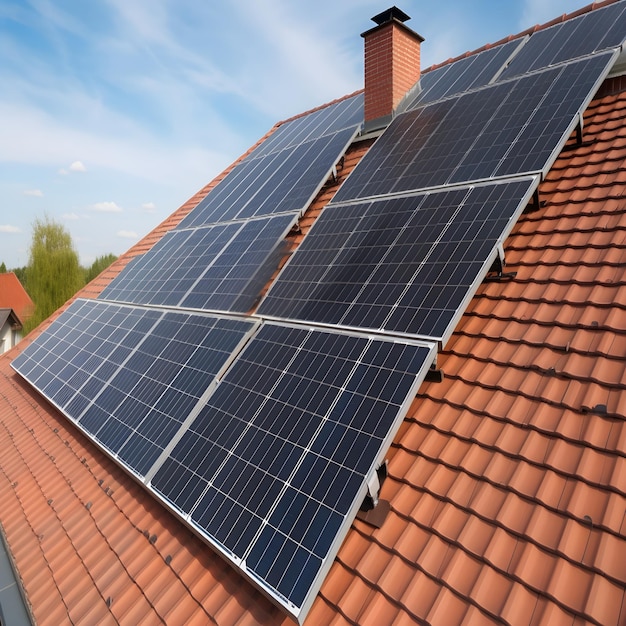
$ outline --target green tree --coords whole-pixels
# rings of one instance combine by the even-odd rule
[[[32,239],[25,279],[25,286],[35,305],[35,313],[25,326],[24,332],[28,332],[48,317],[80,289],[84,284],[84,271],[80,266],[78,256],[69,233],[62,225],[55,222],[46,216],[42,219],[36,219],[33,226]]]
[[[88,283],[99,275],[103,271],[111,265],[118,258],[113,254],[108,254],[100,257],[97,257],[90,267],[85,269],[85,283]]]
[[[0,274],[5,273],[7,273],[7,269],[5,264],[3,261],[0,265]]]

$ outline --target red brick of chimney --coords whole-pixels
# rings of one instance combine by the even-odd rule
[[[393,112],[404,95],[420,79],[420,45],[425,39],[403,24],[411,18],[395,6],[372,18],[377,26],[361,34],[365,41],[365,124],[379,119],[384,125],[385,120],[389,121]]]

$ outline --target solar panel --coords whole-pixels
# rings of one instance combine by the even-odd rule
[[[596,9],[578,17],[533,33],[530,38],[502,74],[500,80],[505,80],[519,75],[608,49],[621,47],[626,29],[626,2],[616,2],[600,9]]]
[[[279,604],[303,620],[367,491],[367,483],[382,460],[417,388],[434,358],[434,345],[407,343],[314,329],[264,324],[233,364],[199,414],[153,478],[150,484],[184,519]]]
[[[170,231],[147,253],[113,280],[99,297],[104,300],[142,304],[176,306],[185,308],[208,309],[238,312],[246,312],[254,305],[263,287],[276,269],[283,250],[285,236],[297,221],[297,216],[287,214],[240,222],[231,222],[190,230]]]
[[[346,129],[359,127],[363,123],[364,94],[360,93],[307,114],[281,124],[268,138],[253,151],[251,155],[255,157],[279,150]]]
[[[452,63],[448,63],[440,67],[422,74],[417,87],[410,91],[403,102],[399,105],[398,110],[404,112],[437,101],[487,85],[494,79],[523,43],[524,39],[518,39],[485,50],[473,55],[462,58]]]
[[[258,314],[264,316],[414,335],[445,343],[468,302],[496,258],[498,244],[504,240],[538,184],[537,176],[468,187],[460,187],[344,205],[328,205],[282,271],[259,306]]]
[[[244,338],[256,325],[252,320],[247,321],[123,306],[95,301],[78,300],[12,362],[13,367],[97,443],[138,476],[143,477],[175,437],[198,403]]]
[[[357,132],[357,127],[353,126],[327,135],[257,156],[251,155],[235,167],[197,206],[179,225],[180,230],[225,221],[286,212],[301,212],[307,207],[329,177],[333,168],[345,152]]]
[[[608,52],[552,69],[522,77],[419,108],[396,118],[354,170],[334,197],[333,203],[393,193],[531,172],[546,172],[576,125],[578,113],[582,111],[613,64],[615,53]]]

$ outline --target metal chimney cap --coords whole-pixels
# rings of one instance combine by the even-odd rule
[[[411,18],[405,13],[401,10],[394,6],[392,7],[371,18],[377,25],[381,25],[394,19],[403,23]]]

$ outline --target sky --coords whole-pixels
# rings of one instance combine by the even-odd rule
[[[318,0],[311,2],[277,0],[200,1],[196,0],[0,0],[0,259],[9,269],[26,266],[34,221],[48,218],[62,224],[70,233],[83,266],[106,254],[122,254],[228,166],[279,121],[363,88],[363,41],[359,34],[374,25],[369,18],[392,5],[382,0]],[[589,4],[587,0],[393,0],[412,19],[406,24],[425,38],[421,51],[423,69]]]

